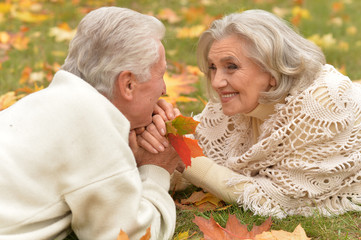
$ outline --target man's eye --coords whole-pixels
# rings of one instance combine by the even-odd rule
[[[209,69],[211,70],[215,70],[216,68],[214,64],[210,64],[212,65],[209,65]]]

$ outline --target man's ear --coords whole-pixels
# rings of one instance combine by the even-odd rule
[[[116,86],[122,98],[123,98],[128,101],[133,99],[133,96],[135,88],[137,84],[136,79],[134,74],[129,71],[122,71],[119,75],[116,82],[117,85]]]

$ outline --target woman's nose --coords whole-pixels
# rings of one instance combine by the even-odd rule
[[[225,74],[223,74],[219,71],[217,71],[214,75],[212,81],[212,87],[215,89],[217,89],[225,87],[227,84],[227,82]]]

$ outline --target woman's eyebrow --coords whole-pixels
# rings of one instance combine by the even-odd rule
[[[226,56],[228,57],[221,58],[220,61],[223,62],[234,61],[238,61],[237,58],[236,58],[233,56]]]
[[[222,62],[230,62],[228,61],[238,62],[237,58],[236,58],[233,56],[227,56],[222,58],[221,57],[220,62],[224,63]],[[208,58],[208,63],[214,62],[212,60],[212,59]]]

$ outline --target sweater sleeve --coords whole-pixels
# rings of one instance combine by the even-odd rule
[[[146,229],[150,227],[152,239],[169,239],[173,235],[175,224],[175,208],[172,200],[168,193],[169,181],[169,173],[165,170],[156,166],[150,165],[146,165],[137,170],[129,171],[111,176],[91,184],[66,195],[66,200],[72,211],[72,226],[74,231],[79,239],[115,239],[121,229],[126,232],[130,239],[139,239],[146,233]]]
[[[237,202],[239,196],[239,192],[243,192],[245,182],[241,182],[237,185],[229,186],[227,185],[227,181],[233,176],[237,173],[226,167],[217,164],[209,158],[203,156],[201,157],[192,158],[192,162],[191,166],[186,168],[182,176],[196,186],[200,187],[216,196],[221,199],[227,202]]]

